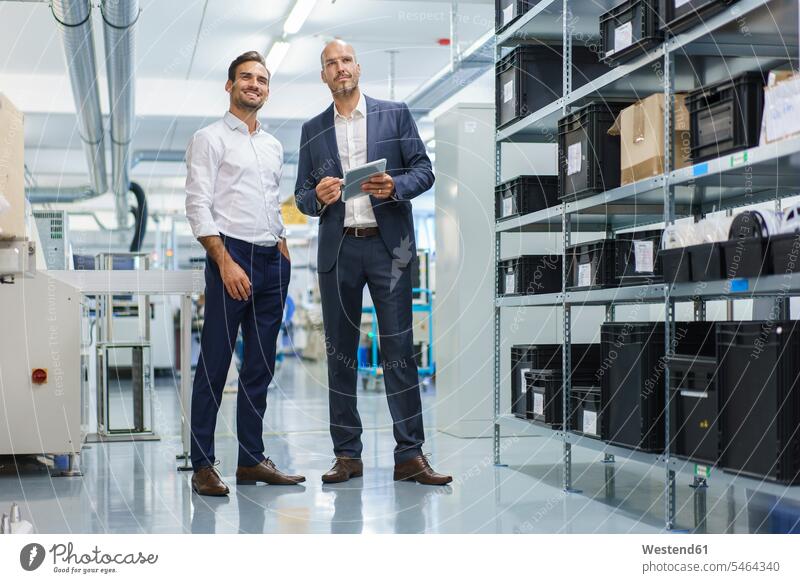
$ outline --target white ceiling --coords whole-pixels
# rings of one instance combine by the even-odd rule
[[[136,74],[137,129],[133,149],[184,150],[193,132],[220,116],[227,109],[228,97],[224,90],[228,64],[237,54],[254,49],[265,52],[282,33],[282,25],[295,0],[140,0],[142,12],[137,25]],[[450,2],[390,0],[320,0],[299,34],[291,38],[291,49],[271,81],[271,96],[261,115],[262,121],[283,143],[290,160],[298,147],[300,123],[327,107],[331,97],[319,78],[319,54],[324,43],[337,36],[354,44],[362,67],[362,89],[373,97],[389,98],[389,51],[396,51],[396,99],[404,98],[449,63],[451,48],[437,44],[438,39],[450,37]],[[0,88],[26,115],[26,162],[40,184],[81,184],[87,178],[60,37],[48,3],[0,1]],[[494,0],[462,0],[457,3],[458,45],[464,50],[494,24]],[[98,9],[94,11],[93,22],[103,108],[107,111],[102,25]],[[148,164],[147,177],[182,174],[182,164],[168,164],[157,172]]]

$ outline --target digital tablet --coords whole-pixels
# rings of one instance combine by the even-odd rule
[[[368,195],[368,193],[361,191],[361,185],[375,175],[384,173],[386,168],[386,159],[379,159],[357,167],[352,168],[345,172],[344,179],[344,184],[342,188],[342,200],[346,202],[353,199]]]

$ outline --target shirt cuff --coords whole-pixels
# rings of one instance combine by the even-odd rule
[[[214,223],[199,225],[197,228],[193,229],[193,233],[196,239],[209,236],[219,236],[220,232]]]

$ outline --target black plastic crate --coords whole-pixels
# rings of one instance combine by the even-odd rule
[[[659,25],[658,0],[627,0],[600,16],[600,30],[603,61],[614,64],[622,63],[646,51],[662,42],[664,34]]]
[[[563,93],[563,64],[562,47],[558,45],[519,46],[498,61],[495,68],[496,84],[496,94],[497,128],[501,127],[519,120],[553,102],[561,98]],[[600,61],[597,54],[583,46],[573,46],[573,90],[609,71],[609,67]]]
[[[691,260],[688,248],[682,247],[670,249],[662,249],[660,252],[664,281],[669,284],[686,282],[691,281]]]
[[[618,187],[620,183],[620,141],[618,136],[609,136],[608,131],[614,124],[619,112],[634,102],[626,100],[608,100],[593,102],[562,118],[559,122],[559,181],[560,187],[559,198],[563,200],[573,200]]]
[[[536,294],[557,293],[562,291],[562,255],[528,255],[498,262],[498,289],[500,295],[529,295]]]
[[[560,430],[563,425],[563,371],[561,367],[551,367],[547,369],[532,369],[525,373],[527,397],[529,406],[527,413],[527,418]],[[574,344],[572,348],[572,373],[571,380],[573,387],[597,384],[598,373],[600,366],[600,359],[601,349],[599,344]],[[558,364],[562,365],[559,354]]]
[[[776,235],[771,237],[769,245],[769,257],[771,272],[778,275],[800,272],[800,232]]]
[[[496,31],[500,31],[506,28],[533,7],[535,0],[495,0],[496,24]]]
[[[567,248],[568,274],[567,288],[576,290],[598,288],[609,286],[615,284],[615,241],[611,239],[606,239],[571,246]]]
[[[601,329],[602,362],[601,377],[603,412],[601,416],[601,434],[604,441],[614,444],[644,451],[664,451],[664,414],[665,394],[664,381],[665,361],[664,322],[631,323],[605,323]],[[702,353],[704,344],[709,343],[709,332],[712,322],[677,322],[675,336],[675,353],[693,355]]]
[[[769,246],[769,238],[747,237],[720,242],[720,246],[722,250],[726,278],[730,279],[737,278],[750,278],[759,277],[770,273],[770,263],[767,257]]]
[[[713,158],[758,145],[763,113],[765,76],[760,72],[748,72],[730,79],[695,90],[687,95],[686,104],[690,114],[691,142],[691,155],[694,163]]]
[[[721,242],[712,242],[704,244],[691,246],[686,249],[690,255],[691,275],[691,281],[697,282],[714,281],[727,278],[725,259]]]
[[[538,176],[526,175],[520,176],[496,186],[495,191],[495,202],[496,220],[502,220],[542,210],[558,204],[558,176]]]
[[[701,25],[706,19],[730,6],[738,0],[659,0],[659,7],[661,18],[662,29],[668,29],[670,33],[675,34],[697,25]]]
[[[560,370],[544,369],[535,369],[525,373],[526,389],[528,400],[527,418],[555,429],[560,429],[563,422],[563,404],[562,399],[563,375]]]
[[[716,385],[717,360],[716,351],[716,332],[712,330],[714,354],[708,355],[674,355],[670,360],[670,396],[671,400],[670,431],[671,440],[670,451],[675,456],[706,464],[716,464],[718,460],[719,442],[717,418],[718,414],[718,403]]]
[[[663,235],[663,230],[649,230],[637,232],[618,234],[614,244],[615,262],[615,281],[620,285],[642,285],[663,282],[663,269],[660,245]]]
[[[533,369],[561,368],[562,364],[562,348],[560,344],[541,344],[537,345],[516,345],[511,347],[511,391],[512,413],[519,417],[526,418],[527,398],[524,374]]]
[[[800,484],[800,390],[798,386],[800,366],[800,326],[798,321],[756,321],[723,323],[718,324],[718,373],[720,444],[720,465],[728,471],[787,484]]]
[[[599,385],[573,385],[571,392],[571,427],[573,432],[588,437],[601,439],[602,392]]]

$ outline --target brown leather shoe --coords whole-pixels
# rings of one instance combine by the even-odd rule
[[[336,457],[334,465],[327,473],[323,474],[322,479],[323,483],[338,483],[347,481],[352,478],[363,476],[363,464],[361,459],[342,457]]]
[[[432,469],[426,456],[421,454],[413,458],[395,465],[394,476],[394,481],[409,481],[416,482],[427,485],[446,485],[453,481],[451,476],[437,473]]]
[[[238,466],[236,473],[236,481],[237,485],[255,485],[259,482],[263,482],[271,485],[296,485],[305,481],[305,477],[301,475],[289,475],[278,470],[273,462],[268,458],[254,466]]]
[[[229,488],[222,480],[215,467],[209,465],[202,467],[193,473],[191,481],[192,488],[195,493],[205,496],[226,496],[229,492]]]

